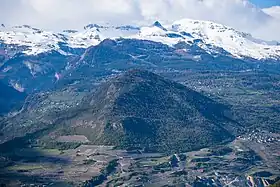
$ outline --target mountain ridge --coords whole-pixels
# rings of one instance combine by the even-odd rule
[[[4,26],[0,27],[0,41],[7,44],[13,44],[28,47],[23,52],[28,55],[34,55],[53,50],[55,50],[65,55],[70,55],[69,51],[65,51],[61,46],[79,49],[97,45],[103,40],[108,38],[113,39],[126,38],[155,41],[172,46],[183,41],[192,45],[197,45],[207,51],[211,54],[213,49],[209,48],[209,45],[216,47],[222,48],[231,54],[235,58],[243,58],[250,57],[258,60],[263,59],[280,59],[280,47],[279,42],[273,41],[266,41],[255,38],[248,33],[240,32],[230,27],[212,22],[208,21],[205,21],[186,19],[176,21],[170,25],[164,25],[157,21],[150,26],[140,26],[142,27],[128,25],[118,26],[90,24],[84,27],[84,29],[80,31],[72,30],[66,30],[62,32],[54,32],[41,30],[27,25],[11,27]]]

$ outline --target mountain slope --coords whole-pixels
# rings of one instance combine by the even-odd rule
[[[19,107],[23,102],[26,96],[25,94],[18,91],[13,88],[8,86],[1,82],[0,83],[0,115],[8,112],[15,108]]]
[[[2,81],[13,86],[14,88],[19,89],[28,93],[32,92],[37,91],[47,90],[51,88],[59,78],[59,76],[64,69],[67,64],[71,59],[75,58],[75,55],[69,56],[65,56],[55,51],[51,51],[46,53],[42,53],[35,56],[26,56],[21,54],[10,57],[12,58],[7,57],[3,64],[0,64],[0,71],[4,76]]]
[[[87,96],[81,104],[67,114],[62,114],[61,118],[69,120],[60,121],[59,124],[71,125],[71,128],[59,128],[57,135],[62,133],[71,134],[82,134],[87,136],[95,144],[119,146],[125,148],[138,147],[167,152],[174,151],[184,151],[217,144],[231,139],[232,135],[226,130],[227,125],[235,126],[235,123],[228,119],[225,114],[229,113],[229,108],[179,84],[165,79],[155,74],[146,71],[138,70],[132,70],[122,75],[103,83],[95,93]],[[76,116],[73,118],[69,117],[69,116]]]
[[[28,93],[49,90],[57,86],[66,86],[73,83],[78,84],[85,89],[89,88],[100,78],[118,73],[133,68],[146,68],[153,71],[169,71],[170,68],[178,70],[185,70],[190,68],[195,69],[211,69],[224,68],[232,70],[248,68],[252,68],[252,65],[257,63],[250,63],[250,59],[233,59],[230,54],[222,49],[214,48],[215,53],[210,54],[205,50],[195,45],[183,42],[177,44],[173,46],[169,46],[161,43],[148,40],[130,39],[105,39],[100,44],[82,50],[69,48],[65,49],[76,54],[72,55],[63,55],[55,51],[52,51],[32,56],[17,53],[17,51],[22,51],[21,47],[16,47],[12,45],[0,45],[0,51],[4,51],[2,59],[0,63],[0,71],[4,76],[3,81],[8,84],[18,87]],[[260,61],[258,64],[267,64]]]

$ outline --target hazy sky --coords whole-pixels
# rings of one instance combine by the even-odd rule
[[[198,19],[214,21],[220,23],[231,26],[242,31],[251,32],[254,36],[270,39],[280,40],[280,21],[266,14],[258,7],[265,6],[260,3],[263,1],[275,1],[273,0],[251,0],[258,3],[258,6],[255,5],[246,0],[0,0],[0,22],[9,25],[17,25],[28,24],[37,27],[55,30],[70,29],[78,29],[89,23],[136,24],[150,24],[156,20],[169,23],[179,19],[186,18]]]

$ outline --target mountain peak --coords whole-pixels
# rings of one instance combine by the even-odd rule
[[[223,112],[226,107],[182,85],[145,70],[139,69],[133,69],[123,74],[113,78],[101,84],[95,93],[87,96],[79,107],[85,108],[83,114],[70,120],[72,125],[81,123],[77,121],[87,121],[85,126],[92,135],[88,138],[96,144],[101,144],[118,146],[124,148],[137,147],[148,148],[163,152],[178,151],[184,151],[188,150],[192,147],[198,148],[208,146],[213,143],[216,144],[222,141],[231,139],[232,136],[221,126],[223,122]],[[193,137],[202,137],[195,141],[193,141]],[[81,108],[77,108],[78,115]],[[173,140],[178,137],[178,141]]]
[[[108,28],[108,27],[96,24],[89,24],[84,27],[85,30],[90,29],[95,29]]]
[[[105,39],[102,41],[101,41],[99,45],[102,46],[112,46],[116,45],[116,41],[108,38],[106,39]]]
[[[163,27],[161,23],[159,21],[155,21],[153,24],[153,26],[160,28],[165,31],[167,31],[167,29]]]

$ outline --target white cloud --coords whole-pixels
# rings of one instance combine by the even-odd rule
[[[269,15],[270,15],[278,19],[280,19],[280,6],[274,6],[272,7],[263,9],[263,11]]]
[[[50,29],[80,28],[89,23],[111,23],[115,24],[150,23],[156,20],[160,20],[166,22],[171,22],[183,18],[187,18],[207,20],[213,21],[231,26],[239,30],[249,32],[256,36],[268,39],[280,40],[280,21],[272,18],[257,7],[253,5],[246,0],[1,0],[0,13],[0,22],[12,25],[17,24],[30,24],[39,27]]]

